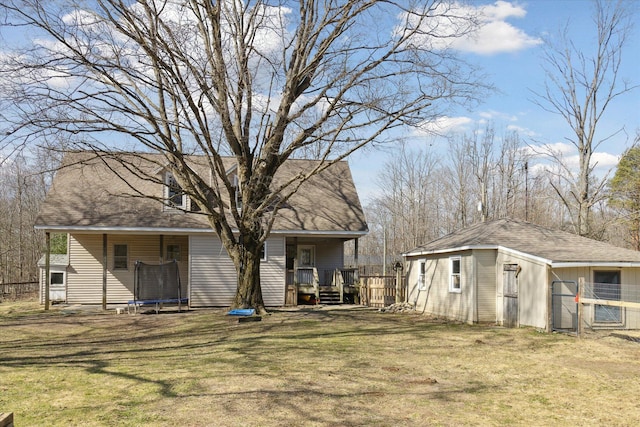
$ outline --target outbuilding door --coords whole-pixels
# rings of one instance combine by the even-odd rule
[[[517,276],[518,264],[504,264],[503,269],[503,326],[508,327],[518,327],[518,291]]]

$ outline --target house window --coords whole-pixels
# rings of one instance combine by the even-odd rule
[[[450,257],[450,278],[449,291],[459,293],[461,292],[461,257]]]
[[[267,243],[265,242],[262,246],[260,254],[260,257],[261,261],[267,261]]]
[[[169,244],[171,245],[167,245],[166,258],[167,260],[172,261],[174,260],[179,261],[181,260],[180,247],[180,245],[174,244]]]
[[[128,246],[125,244],[115,244],[114,247],[114,270],[128,270]]]
[[[186,209],[186,196],[182,188],[178,183],[174,176],[170,173],[166,173],[165,178],[165,186],[167,205],[168,207],[180,209]]]
[[[418,287],[419,290],[426,290],[426,282],[425,278],[426,274],[426,260],[420,260],[419,263]]]

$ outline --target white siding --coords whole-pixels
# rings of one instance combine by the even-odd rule
[[[232,303],[237,287],[237,280],[235,268],[232,261],[223,247],[219,239],[211,236],[190,236],[189,290],[190,305],[195,307],[210,306],[228,306]]]
[[[103,270],[101,265],[102,255],[102,235],[75,235],[73,234],[69,236],[69,258],[70,266],[68,270],[67,281],[67,302],[71,304],[102,304],[102,275]]]
[[[477,305],[476,321],[481,322],[496,322],[496,251],[492,249],[490,250],[474,250],[473,255],[476,261],[475,270]]]
[[[260,270],[261,280],[261,286],[264,303],[267,306],[283,306],[285,301],[285,282],[286,278],[285,273],[285,237],[272,237],[267,240],[267,257],[266,261],[262,261]]]
[[[133,297],[135,262],[140,261],[151,264],[157,264],[162,261],[160,257],[160,237],[156,235],[123,235],[107,235],[107,304],[118,304],[125,303]],[[67,275],[67,299],[68,303],[87,304],[102,304],[103,264],[103,236],[99,234],[74,234],[69,236],[69,257],[70,265]],[[185,290],[188,282],[188,242],[187,237],[173,236],[164,236],[163,247],[170,243],[180,244],[183,251],[179,265],[181,281]],[[128,270],[113,270],[113,253],[115,244],[126,244],[128,248]]]
[[[210,236],[192,236],[190,240],[190,304],[195,307],[211,306],[216,307],[222,307],[231,305],[237,289],[237,278],[235,268],[232,261],[218,238]],[[285,237],[272,237],[267,240],[267,260],[261,263],[261,283],[263,299],[266,306],[279,306],[284,305],[285,291]]]
[[[497,270],[497,302],[498,322],[500,323],[504,320],[503,309],[503,268],[504,264],[517,264],[521,269],[517,277],[518,291],[518,308],[519,312],[518,319],[519,325],[524,326],[531,326],[544,329],[547,325],[548,315],[548,301],[549,294],[548,290],[549,284],[547,264],[530,258],[507,252],[499,252],[496,260]]]
[[[424,258],[411,258],[408,272],[409,288],[409,302],[415,303],[417,311],[466,322],[474,322],[475,303],[474,299],[475,287],[473,272],[473,258],[470,251],[461,253],[426,257],[426,271],[425,278],[426,290],[418,290],[419,260]],[[450,275],[450,256],[461,256],[461,293],[449,292]]]

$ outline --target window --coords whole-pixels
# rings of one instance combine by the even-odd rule
[[[174,244],[169,244],[171,245],[167,245],[166,258],[167,260],[172,261],[174,260],[179,261],[181,260],[180,247],[180,245]]]
[[[262,247],[261,249],[260,256],[261,261],[267,261],[267,243],[265,242]]]
[[[60,272],[51,272],[50,275],[50,285],[52,286],[59,285],[63,285],[64,283],[64,273]]]
[[[426,270],[426,260],[420,260],[419,263],[418,287],[419,290],[426,290],[426,282],[425,278]]]
[[[449,291],[454,292],[461,293],[461,257],[450,257],[450,278]]]
[[[182,188],[178,183],[174,176],[170,173],[166,173],[165,178],[166,194],[167,206],[170,207],[180,209],[186,209],[186,196]]]
[[[238,176],[239,175],[234,175],[233,178],[233,185],[235,196],[235,202],[238,210],[242,210],[242,190],[240,180]]]
[[[125,244],[115,244],[114,247],[114,270],[128,270],[128,246]]]
[[[620,271],[594,271],[594,282],[593,286],[594,298],[605,300],[621,301]],[[594,323],[622,323],[622,308],[620,307],[601,305],[594,305]]]

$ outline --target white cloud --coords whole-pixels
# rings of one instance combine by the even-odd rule
[[[577,173],[579,169],[579,162],[580,158],[574,146],[568,143],[560,142],[537,145],[530,145],[524,148],[525,153],[529,154],[532,158],[536,160],[537,170],[541,168],[546,169],[550,167],[555,169],[552,164],[559,160],[561,161],[565,168],[573,173]],[[604,152],[593,152],[590,162],[590,166],[595,168],[597,174],[604,174],[618,165],[620,159],[620,155]]]
[[[506,127],[507,130],[516,132],[520,135],[523,135],[529,137],[533,137],[538,136],[536,132],[530,129],[523,127],[511,124]]]
[[[483,111],[477,114],[484,119],[491,120],[502,120],[507,121],[514,122],[518,120],[517,116],[513,115],[514,114],[505,113],[493,110]]]
[[[438,49],[450,48],[461,51],[483,55],[490,55],[507,52],[516,52],[543,44],[540,38],[530,36],[523,30],[506,21],[510,18],[523,18],[527,15],[524,7],[515,3],[501,0],[489,5],[468,5],[456,2],[446,6],[442,5],[433,12],[434,17],[421,23],[425,34],[415,38],[413,42],[429,48]],[[469,27],[470,19],[476,19],[480,25],[474,29]],[[415,16],[409,16],[409,25],[416,23],[419,19]],[[472,30],[467,34],[460,37],[455,35],[466,29]],[[401,31],[396,29],[397,34]],[[401,17],[406,19],[407,15]]]
[[[422,123],[417,133],[422,134],[443,134],[449,132],[455,132],[468,130],[466,126],[474,122],[471,118],[462,116],[460,117],[453,117],[443,116],[431,121]]]
[[[459,50],[485,55],[490,55],[505,52],[515,52],[537,46],[542,43],[541,39],[530,36],[524,31],[507,22],[508,18],[523,18],[527,15],[524,7],[505,1],[498,1],[491,5],[478,6],[474,12],[479,14],[480,24],[478,29],[468,37],[460,38],[453,43],[452,47]]]

